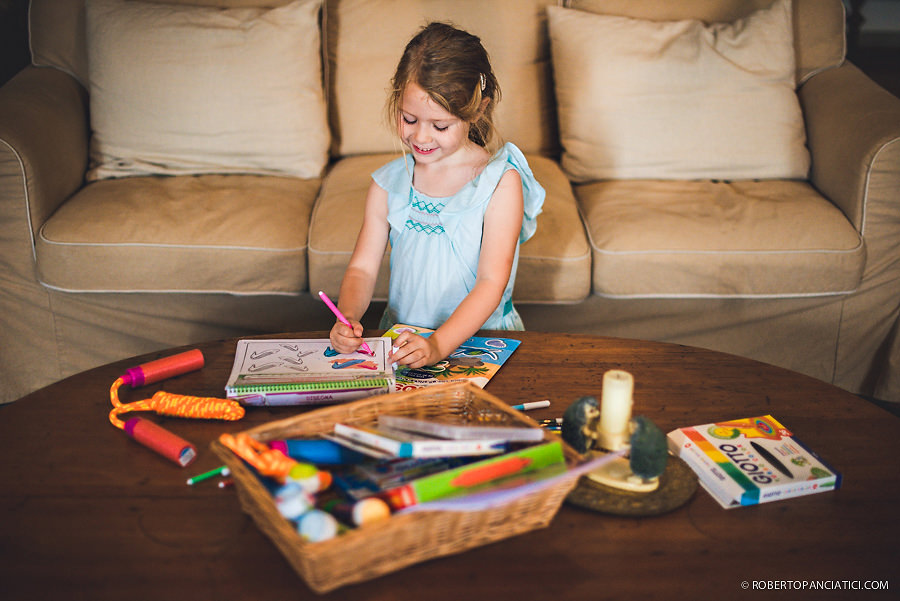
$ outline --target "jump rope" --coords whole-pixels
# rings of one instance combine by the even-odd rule
[[[110,391],[110,399],[113,407],[109,414],[109,419],[113,426],[123,430],[132,438],[183,467],[191,463],[198,454],[194,445],[155,423],[139,417],[132,417],[126,421],[119,418],[120,414],[136,411],[154,411],[158,414],[185,418],[218,419],[230,421],[240,420],[246,411],[239,403],[225,399],[179,395],[158,391],[151,398],[124,404],[120,401],[118,392],[120,387],[127,385],[133,389],[203,368],[204,358],[200,350],[194,349],[189,351],[149,362],[130,368],[112,384]]]
[[[236,421],[244,416],[245,410],[239,403],[225,399],[179,395],[160,390],[150,398],[124,404],[119,400],[118,390],[125,385],[136,388],[200,369],[204,366],[204,357],[198,349],[145,363],[129,369],[112,384],[110,391],[110,399],[113,406],[108,419],[116,427],[125,431],[130,437],[183,467],[191,463],[198,454],[193,444],[153,422],[135,416],[123,422],[119,415],[135,411],[154,411],[158,414],[177,417]],[[316,469],[313,465],[297,461],[242,432],[236,435],[221,434],[220,441],[264,475],[271,476],[283,483],[289,480],[297,483],[310,493],[327,488],[331,481],[330,473]]]

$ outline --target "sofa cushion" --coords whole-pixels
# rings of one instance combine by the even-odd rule
[[[794,88],[794,58],[789,0],[776,0],[773,5],[732,23],[707,25],[698,20],[660,22],[594,14],[555,7],[548,9],[563,153],[562,165],[572,179],[579,182],[608,178],[661,179],[699,179],[806,178],[809,166],[803,117]]]
[[[74,76],[84,87],[88,87],[88,74],[86,38],[84,26],[85,0],[30,0],[28,14],[29,33],[28,39],[32,65],[55,68]]]
[[[49,287],[72,291],[123,291],[224,292],[238,294],[273,293],[295,294],[307,289],[306,263],[308,221],[321,180],[267,176],[207,175],[190,177],[153,177],[104,180],[88,185],[69,200],[44,224],[36,241],[37,269],[40,280]]]
[[[29,12],[30,34],[29,41],[33,64],[58,68],[74,76],[87,87],[88,73],[84,23],[84,0],[31,0]],[[798,82],[802,82],[818,71],[841,64],[846,53],[844,4],[840,0],[794,0],[794,27]],[[567,6],[585,11],[661,20],[674,20],[696,18],[709,22],[728,22],[744,16],[751,11],[769,5],[773,0],[682,0],[675,2],[663,0],[567,0]],[[291,0],[165,0],[166,3],[191,4],[226,7],[270,7],[286,4]]]
[[[797,79],[799,85],[821,71],[840,66],[846,57],[846,19],[844,3],[840,0],[793,0],[793,15]]]
[[[522,302],[573,302],[585,298],[590,292],[590,250],[570,185],[556,162],[544,157],[529,154],[527,158],[534,175],[547,192],[542,212],[539,216],[535,235],[521,246],[513,299]],[[326,177],[311,220],[309,239],[309,272],[310,290],[323,290],[336,296],[351,256],[362,221],[366,192],[372,182],[371,173],[398,155],[392,154],[350,157],[337,162]],[[389,248],[383,260],[374,295],[379,300],[387,299],[389,276]]]
[[[503,137],[519,146],[524,152],[550,154],[559,150],[550,73],[549,47],[547,42],[545,6],[558,3],[554,0],[453,0],[325,0],[325,38],[327,61],[329,109],[333,137],[332,154],[341,157],[355,154],[396,152],[399,148],[394,129],[385,124],[384,109],[391,80],[406,44],[429,20],[447,21],[482,38],[501,88],[502,98],[495,113],[496,124]]]
[[[793,0],[793,30],[798,82],[802,82],[821,70],[841,65],[846,51],[844,6],[841,0]],[[566,5],[571,8],[595,13],[661,21],[698,19],[706,23],[730,22],[747,16],[754,11],[771,6],[772,0],[633,0],[568,0]]]
[[[371,173],[397,156],[377,154],[345,158],[332,165],[325,177],[310,220],[308,262],[310,291],[322,290],[336,299],[362,223],[367,190],[372,182]],[[389,248],[385,253],[374,291],[374,299],[387,300],[389,277]]]
[[[593,254],[593,293],[613,297],[735,297],[824,295],[850,292],[859,285],[867,255],[862,239],[843,213],[806,182],[790,181],[725,182],[620,180],[577,185],[575,192],[586,221]]]
[[[87,5],[86,18],[92,130],[90,180],[148,174],[247,173],[319,177],[326,162],[329,140],[322,82],[319,25],[320,0],[298,0],[278,8],[216,8],[118,0],[92,0]]]

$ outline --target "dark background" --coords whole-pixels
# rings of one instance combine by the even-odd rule
[[[27,39],[27,12],[28,0],[0,0],[0,85],[6,82],[30,61]]]

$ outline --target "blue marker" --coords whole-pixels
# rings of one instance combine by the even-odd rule
[[[340,362],[332,362],[332,369],[340,369],[363,363],[364,360],[360,359],[353,359],[349,360]]]
[[[365,455],[329,440],[323,439],[290,439],[286,440],[276,440],[267,442],[270,448],[279,450],[287,456],[293,459],[314,464],[340,465],[358,463],[366,459]]]

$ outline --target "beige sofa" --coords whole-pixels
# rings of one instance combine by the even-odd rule
[[[567,3],[536,0],[328,0],[169,0],[167,7],[99,0],[86,13],[84,0],[32,0],[29,35],[34,62],[0,89],[0,378],[4,402],[83,369],[135,354],[222,337],[330,327],[333,317],[310,291],[336,293],[358,229],[369,173],[400,151],[381,118],[386,84],[406,40],[428,19],[449,20],[483,38],[504,91],[496,118],[502,135],[522,148],[548,194],[537,232],[522,248],[515,297],[527,328],[672,341],[726,351],[794,369],[856,392],[900,402],[900,102],[844,60],[844,15],[841,0],[734,0],[571,0]],[[373,305],[365,325],[375,328],[383,303]],[[376,295],[386,295],[387,259]]]

